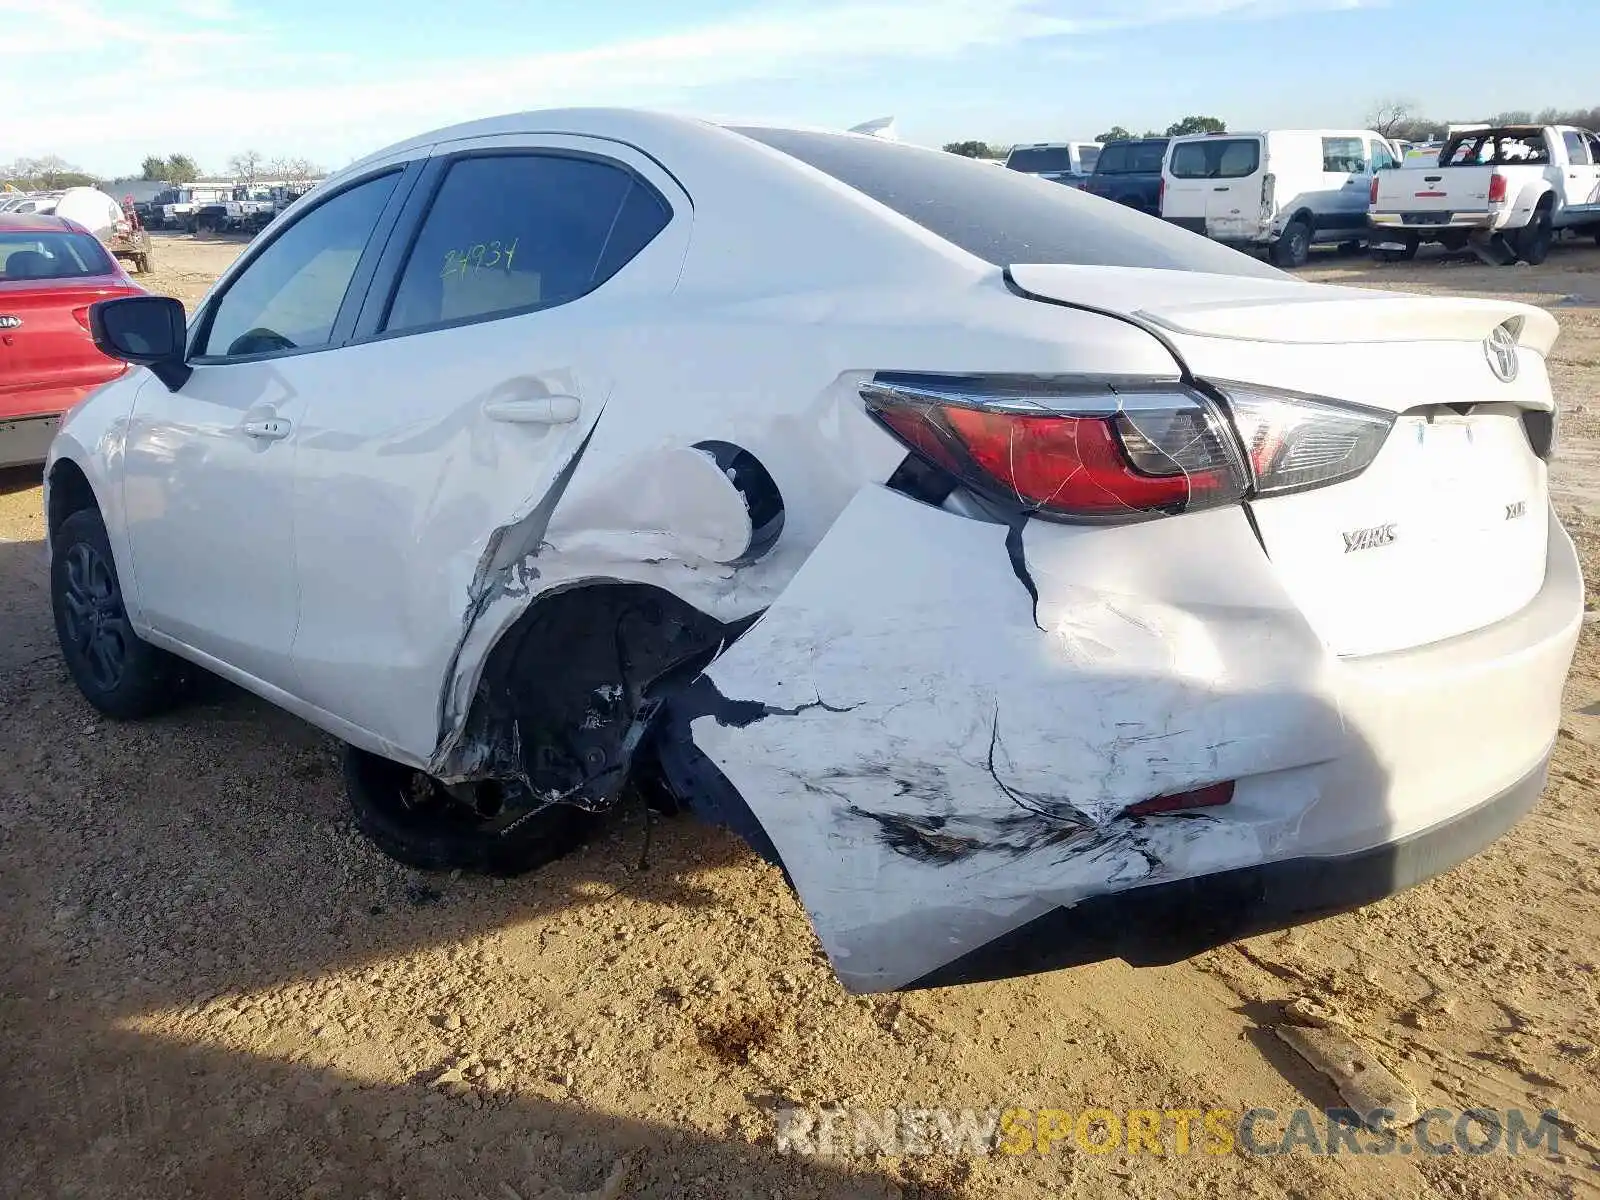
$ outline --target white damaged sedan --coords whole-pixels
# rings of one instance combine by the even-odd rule
[[[1557,323],[1529,306],[1317,287],[1121,206],[982,163],[875,139],[597,110],[529,113],[440,130],[355,163],[299,202],[240,257],[187,322],[177,301],[142,296],[97,304],[90,321],[101,349],[138,365],[65,419],[46,467],[53,601],[66,666],[91,703],[112,717],[141,717],[174,702],[193,664],[230,679],[348,742],[347,782],[360,826],[393,856],[423,867],[519,872],[570,849],[636,784],[655,803],[729,826],[786,871],[845,985],[866,992],[998,977],[1116,956],[1146,964],[1368,902],[1446,869],[1504,833],[1540,796],[1584,603],[1576,556],[1546,497],[1556,418],[1545,364]]]

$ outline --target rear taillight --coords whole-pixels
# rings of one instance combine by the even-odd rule
[[[77,322],[86,332],[90,330],[90,310],[88,306],[83,306],[72,309],[72,315]]]
[[[1394,423],[1393,414],[1296,394],[1227,383],[1216,385],[1223,394],[1249,462],[1254,494],[1269,495],[1336,483],[1359,474],[1373,461]]]
[[[916,453],[978,493],[1033,513],[1064,519],[1108,520],[1187,511],[1240,501],[1248,476],[1219,408],[1205,396],[1182,385],[1161,383],[1113,386],[1066,379],[1012,376],[960,377],[880,374],[861,389],[868,411]]]
[[[1375,173],[1369,186],[1369,207],[1376,204],[1378,200],[1379,186],[1379,178]]]
[[[1208,384],[1211,395],[1178,383],[1106,384],[1068,378],[1025,376],[957,376],[881,373],[861,388],[867,410],[913,452],[977,494],[1005,506],[1058,519],[1104,521],[1185,512],[1336,483],[1357,475],[1373,461],[1393,425],[1393,414],[1304,395],[1230,383]]]
[[[1503,175],[1496,173],[1491,175],[1487,198],[1490,204],[1503,203],[1507,198],[1507,178]]]

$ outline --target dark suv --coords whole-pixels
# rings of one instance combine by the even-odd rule
[[[1121,203],[1158,218],[1161,214],[1162,166],[1169,138],[1148,138],[1113,141],[1104,146],[1092,172],[1084,186],[1084,191]]]

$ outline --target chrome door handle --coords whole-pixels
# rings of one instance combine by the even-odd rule
[[[278,441],[288,437],[292,429],[292,424],[286,419],[275,417],[273,418],[246,420],[241,427],[242,431],[246,436],[263,441]]]
[[[578,398],[565,395],[552,395],[534,398],[491,400],[484,405],[484,415],[491,420],[513,424],[556,425],[571,423],[577,419],[581,411],[581,403]]]

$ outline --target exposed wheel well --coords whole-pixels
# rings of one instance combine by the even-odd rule
[[[1312,212],[1307,208],[1302,208],[1294,213],[1286,225],[1298,222],[1303,223],[1314,231],[1314,220]]]
[[[519,779],[537,794],[592,809],[607,808],[616,800],[665,697],[691,682],[719,651],[753,623],[754,616],[729,625],[707,615],[664,589],[637,583],[601,580],[557,590],[535,601],[495,645],[484,666],[462,738],[450,760],[473,778]]]
[[[68,459],[62,459],[55,464],[50,473],[49,482],[47,522],[49,531],[53,534],[67,518],[75,512],[85,509],[98,509],[97,499],[85,474],[77,464]]]

